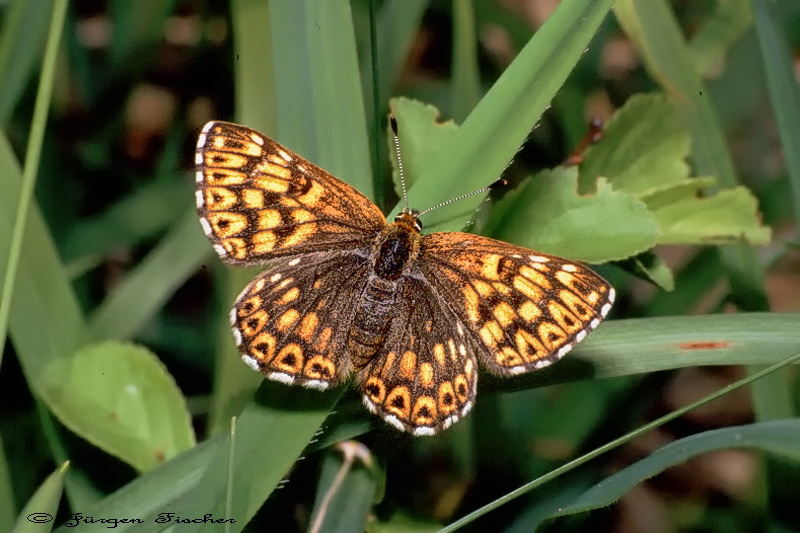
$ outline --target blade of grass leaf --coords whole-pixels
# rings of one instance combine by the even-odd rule
[[[378,79],[378,91],[377,102],[380,109],[385,109],[390,96],[392,87],[402,70],[425,10],[429,4],[429,0],[390,0],[383,2],[378,17],[376,32],[379,38],[375,44],[377,48],[377,61],[380,68],[380,75]],[[361,71],[362,89],[365,94],[370,94],[372,85],[373,72],[369,65],[365,65]],[[366,110],[368,124],[372,126],[370,132],[378,131],[376,125],[381,123],[383,117],[375,117],[373,109],[369,106]],[[375,163],[380,165],[380,160]]]
[[[6,9],[0,42],[0,78],[3,82],[0,91],[0,124],[5,124],[35,70],[41,49],[41,44],[45,36],[52,11],[52,0],[43,0],[39,2],[31,2],[27,0],[16,0]]]
[[[277,117],[277,139],[290,148],[356,188],[368,197],[373,198],[367,130],[354,35],[349,3],[342,0],[306,0],[294,3],[273,2],[271,8],[274,61],[281,75],[276,77]],[[293,65],[291,69],[283,68],[286,63]]]
[[[796,224],[800,217],[800,154],[797,149],[800,144],[800,132],[796,129],[800,121],[800,90],[794,68],[792,55],[786,42],[772,16],[767,2],[763,0],[753,0],[752,5],[755,17],[755,23],[765,70],[766,80],[783,150],[783,156],[787,170],[792,193],[792,202]]]
[[[552,516],[559,516],[592,510],[611,505],[634,486],[654,476],[670,467],[685,462],[698,455],[717,450],[736,448],[756,448],[796,460],[800,458],[800,420],[794,419],[778,420],[724,428],[707,431],[677,440],[657,450],[644,459],[639,461],[612,475],[592,487]]]
[[[53,527],[52,519],[56,514],[63,489],[65,476],[69,466],[69,462],[65,462],[43,482],[19,514],[17,521],[12,533],[42,533],[51,531]]]
[[[510,391],[562,382],[640,374],[694,366],[744,364],[772,364],[800,349],[800,314],[760,313],[735,314],[612,320],[603,324],[565,358],[552,366],[533,373],[507,378],[482,375],[478,385],[480,390]]]
[[[0,530],[5,531],[10,530],[14,522],[13,518],[17,513],[17,509],[8,466],[8,462],[2,439],[0,439]]]
[[[130,339],[146,325],[174,292],[200,265],[211,253],[197,219],[196,211],[192,209],[182,216],[180,220],[143,261],[136,266],[119,285],[118,284],[95,311],[90,319],[90,328],[97,339]]]
[[[211,461],[222,448],[227,449],[228,434],[219,435],[196,446],[159,467],[140,476],[93,506],[81,509],[82,513],[87,516],[121,517],[125,516],[141,518],[145,524],[119,524],[117,531],[137,531],[152,532],[165,530],[170,524],[155,524],[158,514],[179,506],[184,501],[193,501],[201,488],[199,482]],[[107,524],[82,524],[84,531],[107,531]],[[68,533],[74,529],[63,525],[56,530],[60,533]]]
[[[17,271],[19,266],[29,213],[36,181],[43,139],[49,111],[55,73],[55,67],[67,5],[66,0],[57,0],[52,11],[41,75],[36,97],[32,122],[23,169],[22,186],[17,207],[11,246],[7,261],[0,299],[0,342],[4,342],[7,336],[9,319]]]
[[[480,98],[480,83],[478,71],[477,48],[477,40],[474,11],[474,7],[470,0],[456,0],[453,5],[453,51],[450,102],[450,116],[458,123],[463,122],[478,102]]]
[[[273,53],[272,62],[280,75],[274,76],[276,102],[277,138],[291,148],[367,193],[371,190],[371,175],[363,105],[349,4],[342,0],[330,1],[311,0],[297,3],[274,2],[269,5],[269,33],[272,45],[261,53]],[[237,480],[232,512],[237,521],[233,531],[243,527],[295,461],[337,400],[340,393],[310,395],[305,410],[288,410],[296,401],[297,389],[291,388],[294,396],[280,408],[264,409],[261,404],[251,403],[242,414],[237,435],[236,465],[233,474]],[[220,509],[221,495],[217,489],[222,473],[212,467],[207,474],[209,490],[206,509]],[[265,435],[280,436],[280,451],[264,444]],[[272,397],[281,399],[285,388],[279,385]],[[261,389],[275,387],[275,383],[263,383]],[[291,63],[292,69],[282,67]]]
[[[584,464],[593,459],[638,437],[651,430],[659,427],[705,404],[730,392],[753,382],[790,364],[800,362],[800,352],[796,354],[741,380],[740,380],[682,408],[667,414],[643,426],[565,464],[503,496],[471,513],[440,530],[440,533],[444,533],[454,531],[470,523],[481,516],[549,481]]]
[[[747,2],[718,2],[714,13],[693,37],[690,44],[695,63],[695,67],[699,75],[703,75],[715,62],[723,60],[730,47],[752,26],[752,11]]]
[[[40,382],[42,370],[54,360],[65,357],[89,341],[91,337],[65,271],[38,206],[34,204],[30,213],[20,261],[20,267],[16,280],[16,295],[14,299],[14,312],[10,318],[10,330],[20,363],[32,389],[40,394],[43,386]],[[4,272],[8,259],[6,254],[10,247],[14,225],[12,215],[16,208],[17,193],[21,186],[21,171],[6,137],[0,133],[0,178],[5,194],[0,195],[0,275]],[[44,329],[40,324],[48,324]]]
[[[233,33],[235,108],[235,120],[271,135],[275,134],[277,118],[276,113],[271,29],[269,11],[269,2],[246,0],[232,0],[231,5],[231,18]],[[226,308],[220,314],[215,329],[215,351],[216,355],[213,390],[209,412],[208,432],[211,436],[229,429],[230,418],[239,413],[260,382],[259,376],[241,364],[239,353],[232,341],[228,316],[228,308],[256,273],[256,269],[238,269],[218,268],[215,273],[216,285]],[[204,243],[203,247],[207,249],[209,244]]]

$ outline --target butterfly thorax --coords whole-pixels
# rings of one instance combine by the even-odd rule
[[[387,229],[380,233],[376,241],[373,253],[374,258],[373,273],[377,277],[391,281],[397,280],[408,266],[415,260],[418,254],[420,234],[419,223],[412,213],[402,212]]]
[[[361,297],[356,302],[356,311],[348,338],[348,346],[353,364],[357,370],[366,366],[375,354],[385,343],[386,335],[390,328],[392,318],[396,311],[396,301],[401,290],[402,278],[413,265],[419,253],[420,225],[415,215],[404,211],[384,230],[376,238],[372,252],[372,270]]]

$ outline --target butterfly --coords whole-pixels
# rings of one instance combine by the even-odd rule
[[[234,338],[245,363],[271,380],[321,390],[341,385],[352,376],[362,393],[365,406],[396,429],[416,435],[434,435],[464,417],[474,405],[479,366],[500,377],[541,369],[562,357],[602,321],[614,303],[614,288],[583,264],[477,235],[455,232],[439,232],[423,235],[419,213],[405,208],[390,224],[376,205],[354,188],[257,131],[238,124],[214,121],[207,123],[198,138],[196,153],[196,196],[199,221],[220,258],[232,265],[269,264],[239,295],[230,315]],[[391,118],[396,140],[396,122]]]

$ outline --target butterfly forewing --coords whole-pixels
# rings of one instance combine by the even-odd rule
[[[196,154],[196,196],[198,213],[205,232],[220,256],[229,263],[249,265],[288,255],[361,246],[372,241],[376,233],[388,226],[379,209],[357,190],[254,130],[235,124],[223,122],[208,122],[199,137]]]

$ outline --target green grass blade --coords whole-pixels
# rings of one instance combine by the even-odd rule
[[[730,48],[751,26],[753,21],[752,11],[747,2],[733,1],[735,2],[719,2],[713,15],[709,18],[692,38],[690,45],[698,74],[703,75],[715,62],[722,61]]]
[[[412,207],[422,209],[489,184],[499,177],[583,53],[611,5],[611,0],[594,0],[585,2],[562,2],[475,108],[458,131],[431,162],[424,175],[416,177],[415,185],[409,190],[409,201]],[[483,199],[479,195],[432,212],[424,218],[425,227],[431,231],[461,229]],[[389,219],[399,212],[402,205],[397,205]]]
[[[752,0],[755,22],[766,75],[766,80],[782,146],[784,160],[787,168],[792,194],[792,201],[795,220],[800,220],[800,153],[797,148],[800,144],[800,134],[797,127],[800,122],[800,90],[795,73],[792,54],[778,26],[771,15],[769,6],[765,0]]]
[[[101,501],[92,506],[80,509],[85,516],[117,516],[121,517],[126,516],[141,518],[145,524],[120,524],[116,530],[121,531],[160,531],[169,526],[155,522],[161,512],[178,506],[184,501],[193,502],[199,488],[199,482],[208,466],[219,451],[227,448],[228,435],[219,435],[200,444],[159,467],[138,477]],[[107,531],[105,525],[99,524],[82,526],[87,531]],[[67,533],[75,529],[63,525],[56,530],[60,533]]]
[[[0,440],[0,531],[6,531],[10,530],[14,522],[14,517],[17,513],[17,509],[9,470],[9,466],[4,445],[2,440]]]
[[[277,105],[277,140],[356,188],[366,195],[372,198],[372,175],[363,98],[349,3],[342,0],[307,0],[293,3],[273,2],[270,13],[273,21],[272,30]]]
[[[424,13],[429,3],[429,0],[389,0],[383,2],[378,13],[376,32],[379,40],[371,44],[377,47],[377,63],[379,67],[379,75],[377,93],[377,111],[374,104],[366,107],[367,122],[370,127],[369,131],[373,135],[382,135],[379,128],[385,116],[374,117],[375,112],[380,113],[386,109],[387,103],[392,93],[392,88],[401,73],[418,30]],[[361,83],[364,94],[372,93],[374,71],[369,63],[364,62],[361,71]],[[362,36],[368,34],[360,25],[357,29]],[[380,168],[383,162],[378,158],[374,163]],[[387,152],[381,150],[382,155]]]
[[[453,47],[453,59],[450,102],[450,117],[459,123],[463,122],[478,102],[480,98],[480,82],[478,70],[477,41],[474,8],[470,0],[456,0],[453,5],[453,26],[454,30]]]
[[[28,140],[22,178],[22,186],[17,207],[10,248],[5,268],[5,274],[0,295],[0,341],[5,341],[8,331],[8,325],[16,278],[21,256],[29,211],[33,196],[39,164],[43,140],[52,93],[57,55],[67,7],[67,0],[61,0],[56,2],[52,11],[45,54],[36,99],[30,134]]]
[[[44,0],[33,2],[26,0],[15,0],[7,9],[0,39],[0,80],[4,80],[0,88],[0,124],[6,124],[7,120],[20,98],[36,68],[41,51],[41,44],[46,36],[53,4],[53,0]]]
[[[69,466],[68,462],[63,464],[43,482],[21,511],[14,527],[11,533],[47,533],[53,529],[53,520],[57,512],[64,485],[64,479]]]
[[[174,292],[200,265],[211,253],[197,219],[196,211],[192,209],[182,216],[180,221],[142,261],[128,275],[106,298],[94,312],[90,320],[90,328],[97,339],[130,339],[148,323]]]
[[[696,456],[716,450],[739,448],[756,448],[781,456],[800,461],[800,419],[784,419],[711,430],[675,441],[654,452],[646,458],[616,473],[594,486],[553,516],[561,516],[606,507],[615,502],[634,486],[654,476],[670,467],[683,463]]]
[[[231,4],[231,20],[233,25],[235,68],[235,120],[271,135],[276,131],[275,93],[272,63],[269,3],[246,0],[234,0]],[[216,285],[222,297],[224,309],[220,312],[215,331],[216,359],[213,390],[209,410],[209,434],[213,435],[229,430],[231,417],[239,414],[258,386],[260,377],[242,364],[238,351],[232,341],[228,314],[228,310],[242,289],[257,274],[257,269],[236,269],[222,268],[218,260],[213,260],[216,267]],[[210,247],[206,241],[201,247],[206,250]]]
[[[260,50],[262,54],[273,53],[269,64],[274,66],[275,99],[280,104],[273,110],[277,126],[276,138],[289,147],[369,194],[372,182],[362,96],[349,5],[342,0],[330,1],[314,0],[289,4],[275,1],[268,6],[270,48]],[[239,418],[234,456],[236,461],[232,474],[213,466],[205,476],[210,492],[202,496],[208,504],[207,508],[222,511],[218,482],[231,474],[236,478],[231,511],[240,529],[250,519],[304,448],[337,400],[341,392],[308,395],[304,412],[287,409],[297,403],[296,397],[284,397],[284,386],[264,382],[260,390],[270,390],[273,398],[283,398],[283,409],[252,402]],[[279,449],[264,446],[264,435],[282,435]],[[233,389],[229,386],[227,398],[233,398]],[[232,357],[229,364],[243,365]],[[224,465],[227,455],[218,459]],[[228,335],[227,341],[232,347],[232,339]]]
[[[511,378],[499,378],[488,375],[481,376],[480,390],[510,391],[563,382],[650,373],[665,370],[705,365],[754,364],[766,365],[775,363],[800,349],[800,314],[762,313],[742,313],[736,314],[610,320],[604,323],[565,358],[548,368]]]

